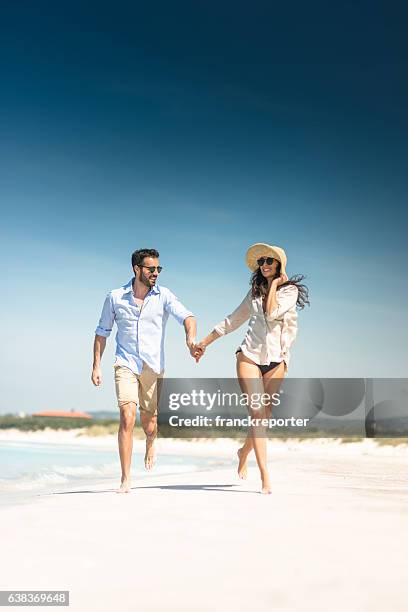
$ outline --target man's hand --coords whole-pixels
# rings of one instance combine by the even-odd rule
[[[93,353],[94,351],[93,364],[93,368],[91,377],[92,383],[96,386],[100,386],[102,383],[102,376],[100,366],[102,356],[105,349],[106,343],[106,337],[95,334],[94,346]]]
[[[195,342],[195,340],[187,340],[187,342],[186,343],[189,350],[191,356],[198,362],[197,355],[197,346]]]
[[[189,350],[191,356],[194,357],[195,346],[196,346],[195,342],[196,341],[189,338],[186,339],[186,344]]]
[[[102,383],[102,377],[101,370],[99,366],[97,366],[93,368],[91,378],[92,381],[95,386],[100,386]]]
[[[197,343],[199,344],[196,344],[194,349],[193,356],[197,362],[197,364],[204,354],[206,347],[201,343]]]

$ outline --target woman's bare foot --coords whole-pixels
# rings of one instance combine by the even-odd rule
[[[151,439],[148,437],[146,437],[146,450],[144,462],[145,462],[145,468],[146,470],[150,470],[154,467],[156,457],[154,439],[155,438]]]
[[[270,481],[268,472],[261,475],[262,485],[261,494],[271,494],[272,492]]]
[[[244,455],[243,450],[241,447],[237,452],[239,464],[238,462],[238,475],[240,479],[246,479],[247,477],[247,455]]]
[[[116,492],[119,493],[128,493],[130,489],[131,481],[130,483],[130,478],[122,478],[120,487],[119,488]]]

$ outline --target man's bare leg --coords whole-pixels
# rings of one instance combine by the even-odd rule
[[[133,446],[133,432],[136,415],[136,404],[133,402],[129,402],[120,406],[120,424],[118,434],[119,453],[120,457],[122,475],[121,476],[121,484],[117,492],[120,493],[129,493],[131,482],[130,476],[131,462]]]
[[[151,470],[154,465],[156,457],[155,440],[157,436],[157,416],[145,410],[140,410],[141,423],[146,436],[146,442],[145,465],[146,470]]]

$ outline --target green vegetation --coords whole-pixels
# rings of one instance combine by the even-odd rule
[[[119,419],[97,419],[99,420],[73,417],[47,417],[33,416],[19,417],[15,415],[0,415],[0,429],[17,429],[21,431],[36,431],[48,429],[55,430],[67,430],[78,429],[78,436],[91,436],[93,437],[117,434],[119,426]],[[142,428],[137,424],[134,429],[134,437],[139,438],[144,438],[144,434]]]
[[[382,446],[386,445],[395,446],[404,445],[408,445],[408,438],[406,437],[396,437],[394,438],[375,438],[375,442],[379,445]]]
[[[14,428],[23,431],[32,431],[43,430],[47,428],[64,430],[84,428],[90,429],[95,425],[95,421],[91,419],[72,417],[47,417],[33,416],[19,417],[15,415],[2,415],[0,418],[0,429],[7,429]],[[114,424],[118,429],[118,421],[111,419],[100,419],[97,426],[103,426],[110,427]]]
[[[119,421],[112,421],[109,423],[102,423],[102,421],[98,421],[98,423],[94,423],[85,429],[80,431],[77,436],[89,436],[93,437],[109,435],[117,435],[119,426]],[[144,439],[145,437],[143,430],[138,424],[134,428],[133,434],[134,438],[140,439]]]
[[[48,429],[55,430],[67,430],[78,429],[78,436],[89,436],[93,437],[109,435],[117,435],[119,424],[117,419],[102,418],[98,420],[73,417],[46,417],[32,416],[20,417],[12,414],[0,415],[0,429],[17,429],[21,431],[35,431]],[[188,440],[209,440],[221,437],[218,430],[207,429],[206,436],[202,437],[202,430],[189,428],[184,429],[180,427],[177,438]],[[282,441],[289,441],[306,442],[312,439],[326,438],[327,436],[318,431],[309,431],[307,435],[300,437],[289,436],[284,431],[269,437],[273,439],[278,439]],[[375,443],[381,446],[387,445],[391,446],[408,445],[408,437],[374,437]],[[332,439],[344,444],[364,441],[364,436],[333,436]],[[245,432],[241,430],[231,430],[226,437],[236,439],[239,444],[245,440]],[[172,427],[161,425],[159,429],[159,436],[164,437],[174,438],[174,431]],[[139,424],[134,427],[134,437],[138,439],[144,439],[144,433]]]

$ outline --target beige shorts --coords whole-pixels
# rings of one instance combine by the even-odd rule
[[[144,363],[142,373],[138,375],[125,366],[118,365],[114,365],[114,374],[117,399],[119,408],[126,403],[132,402],[139,406],[140,410],[143,410],[157,416],[158,404],[160,396],[161,382],[163,378],[164,372],[158,374],[151,369],[146,363]]]

